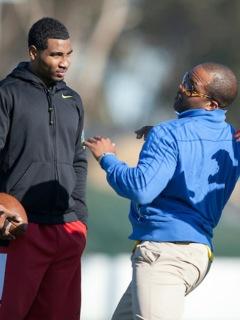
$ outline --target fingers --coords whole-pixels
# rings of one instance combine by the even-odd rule
[[[136,136],[136,139],[142,139],[143,138],[143,134],[138,133]]]
[[[10,232],[11,224],[11,222],[6,219],[5,219],[4,223],[0,230],[0,239],[7,240],[11,240],[15,239],[15,235],[14,237]]]
[[[99,136],[96,136],[89,138],[84,141],[83,144],[84,145],[88,147],[93,146],[91,145],[102,144],[111,144],[115,146],[116,144],[111,142],[110,138],[106,137]]]
[[[82,143],[86,146],[87,146],[91,144],[97,143],[98,141],[102,141],[103,139],[107,139],[100,136],[93,136],[95,137],[91,137],[87,139]]]
[[[11,221],[19,223],[24,221],[22,219],[18,214],[10,214],[12,215],[7,215],[6,219],[11,222]]]
[[[5,208],[1,206],[0,207],[0,216],[1,216],[5,214],[13,215],[12,214],[9,210],[8,210]]]
[[[103,140],[101,139],[106,139],[106,137],[98,136],[94,136],[94,139],[98,141]]]
[[[110,138],[106,137],[99,136],[95,136],[90,138],[89,138],[84,141],[84,145],[90,150],[96,160],[97,160],[105,153],[112,153],[116,154],[116,144],[111,141]]]
[[[234,133],[234,138],[238,141],[240,141],[240,130],[237,130],[235,134]]]
[[[6,219],[9,221],[20,222],[22,221],[21,217],[19,215],[8,210],[4,207],[1,204],[0,206],[0,214],[1,218]]]
[[[5,213],[9,215],[10,216],[14,214],[4,206],[0,204],[0,216]]]
[[[14,237],[10,232],[11,227],[13,222],[19,223],[23,221],[21,217],[16,213],[13,213],[6,208],[6,207],[1,204],[0,205],[0,239],[6,240],[10,240],[15,239],[15,235]]]
[[[135,131],[136,137],[137,139],[141,139],[143,136],[142,128],[140,129],[139,129]]]
[[[0,210],[0,239],[7,240],[12,240],[16,238],[10,233],[10,229],[13,221],[14,222],[19,223],[23,221],[21,217],[17,214],[11,213],[11,212],[7,210],[7,212],[3,211],[3,206],[1,206]]]
[[[96,141],[94,138],[90,138],[86,140],[83,142],[83,145],[88,147],[93,144],[97,142]]]
[[[145,140],[149,132],[153,127],[154,126],[143,126],[143,127],[135,131],[136,135],[136,138],[139,139],[144,138]]]

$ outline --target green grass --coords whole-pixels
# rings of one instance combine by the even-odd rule
[[[88,234],[87,253],[99,252],[111,254],[116,254],[122,252],[129,252],[132,245],[132,241],[128,240],[128,236],[131,231],[130,222],[129,224],[128,217],[129,201],[117,196],[114,192],[110,193],[101,192],[91,188],[88,191],[87,195],[89,211],[89,222],[88,220],[89,229]]]

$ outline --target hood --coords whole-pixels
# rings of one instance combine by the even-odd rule
[[[20,79],[27,82],[31,82],[34,85],[38,87],[42,87],[47,88],[46,84],[35,74],[31,71],[29,62],[22,62],[18,64],[18,66],[6,77],[9,78],[15,78]],[[66,83],[63,81],[58,81],[53,84],[53,88],[56,90],[58,90],[62,89],[66,87]]]

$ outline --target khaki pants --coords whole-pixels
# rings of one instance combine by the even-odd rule
[[[133,271],[132,276],[132,280],[120,301],[111,320],[180,320],[182,316],[184,307],[184,297],[191,291],[199,285],[206,275],[210,267],[209,251],[208,247],[202,244],[194,243],[179,243],[142,241],[135,249],[132,256],[132,265]]]

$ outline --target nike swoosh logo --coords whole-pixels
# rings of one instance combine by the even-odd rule
[[[64,99],[68,99],[73,97],[74,96],[68,95],[66,95],[62,94],[62,98]]]

